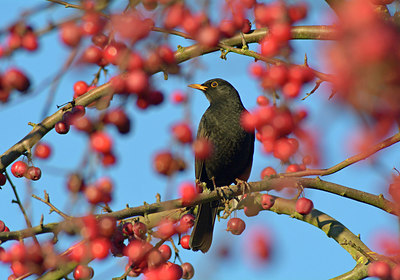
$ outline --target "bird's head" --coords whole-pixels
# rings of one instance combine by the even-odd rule
[[[207,81],[202,84],[191,84],[187,86],[189,87],[203,91],[208,100],[209,100],[210,104],[222,102],[224,103],[231,102],[237,102],[241,103],[239,95],[236,89],[228,82],[224,80],[219,78],[215,78]]]

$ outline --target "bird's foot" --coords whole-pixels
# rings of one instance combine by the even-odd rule
[[[248,192],[250,192],[251,188],[247,181],[246,181],[236,178],[235,180],[238,186],[243,187],[243,193],[242,193],[243,195]]]
[[[221,199],[221,202],[224,203],[227,201],[228,201],[228,197],[224,190],[221,188],[215,188],[216,191],[218,195]]]

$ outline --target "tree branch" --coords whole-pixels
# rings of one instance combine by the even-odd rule
[[[396,134],[371,147],[365,151],[351,157],[329,168],[325,169],[307,169],[303,171],[291,172],[293,173],[277,174],[287,177],[298,177],[315,175],[320,176],[324,176],[332,174],[337,172],[353,164],[365,159],[379,151],[388,147],[400,141],[400,133],[396,133]]]
[[[285,177],[276,177],[260,181],[248,183],[248,187],[242,186],[241,184],[222,187],[220,188],[224,194],[224,198],[231,199],[242,194],[247,191],[252,192],[256,192],[274,190],[280,190],[285,187],[290,188],[310,188],[322,190],[332,193],[374,206],[389,213],[394,214],[395,207],[393,203],[383,198],[383,196],[378,196],[336,184],[320,180],[320,179]],[[185,211],[186,207],[190,207],[196,205],[221,199],[220,192],[214,191],[207,193],[200,193],[190,205],[183,205],[180,199],[165,201],[136,207],[132,207],[117,211],[95,216],[98,218],[109,216],[119,220],[140,216],[148,216],[145,221],[149,228],[156,226],[164,217],[169,217],[178,219]],[[17,231],[7,232],[0,233],[0,241],[17,240],[25,238],[34,235],[52,232],[56,233],[63,227],[63,223],[70,222],[70,218],[67,222],[51,223]]]

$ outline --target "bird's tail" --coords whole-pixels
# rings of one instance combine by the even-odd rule
[[[213,207],[211,202],[199,205],[198,212],[191,236],[190,241],[190,247],[195,251],[201,250],[204,254],[208,251],[212,243],[213,231],[216,216],[218,207]]]

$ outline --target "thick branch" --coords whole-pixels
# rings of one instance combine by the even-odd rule
[[[241,194],[245,191],[256,192],[274,190],[280,190],[285,187],[292,188],[296,188],[300,187],[318,189],[333,193],[371,205],[381,209],[389,213],[394,214],[394,204],[380,196],[374,195],[329,182],[323,181],[319,179],[278,177],[280,178],[272,178],[261,181],[249,183],[249,189],[239,184],[221,188],[227,199],[231,199]],[[118,220],[132,217],[143,216],[153,214],[151,223],[154,227],[163,217],[176,215],[184,211],[185,206],[192,206],[221,199],[219,192],[213,191],[212,192],[199,194],[195,200],[189,205],[183,205],[180,199],[171,200],[163,202],[148,204],[141,206],[128,208],[110,213],[102,214],[97,216],[98,218],[106,216],[111,216]],[[6,232],[0,233],[0,241],[13,240],[19,240],[34,235],[52,232],[56,232],[62,227],[62,223],[52,223],[18,231]],[[181,209],[177,213],[175,209]]]

